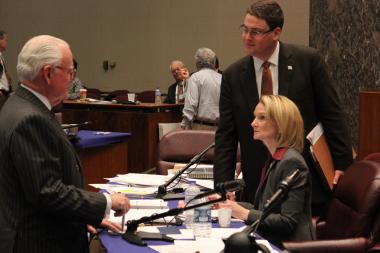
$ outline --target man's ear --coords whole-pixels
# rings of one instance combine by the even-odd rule
[[[278,40],[276,41],[280,40],[280,38],[282,30],[280,27],[276,27],[273,31],[274,36],[274,40]]]
[[[41,71],[42,71],[42,76],[44,80],[48,83],[50,83],[52,73],[53,69],[51,65],[47,65],[43,66],[43,67]]]

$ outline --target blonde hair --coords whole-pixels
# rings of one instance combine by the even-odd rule
[[[303,151],[304,141],[304,126],[302,117],[298,108],[291,100],[284,96],[278,95],[271,95],[269,96],[262,96],[259,102],[264,105],[267,118],[273,120],[277,125],[279,134],[277,139],[277,143],[278,147],[289,147],[301,152]]]

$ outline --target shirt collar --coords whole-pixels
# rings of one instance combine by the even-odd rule
[[[46,97],[32,89],[27,86],[23,84],[21,84],[21,86],[29,91],[35,95],[48,109],[50,111],[52,107],[51,106],[49,101]]]
[[[277,44],[275,49],[273,53],[269,58],[267,61],[270,63],[272,64],[270,65],[278,66],[279,58],[279,54],[280,44],[277,40]],[[264,62],[264,61],[254,56],[253,55],[255,71],[258,72],[262,66],[262,65]]]
[[[284,148],[278,148],[275,153],[274,153],[272,157],[274,158],[272,159],[279,161],[281,160],[288,149],[287,147],[282,147]]]

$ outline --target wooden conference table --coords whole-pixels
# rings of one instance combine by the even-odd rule
[[[163,123],[180,122],[182,118],[182,105],[176,104],[164,104],[142,103],[137,105],[133,104],[115,104],[104,102],[87,102],[68,100],[63,101],[62,119],[63,123],[81,123],[89,120],[93,123],[83,129],[101,131],[124,132],[131,133],[128,143],[128,171],[138,173],[156,167],[158,142],[159,141],[158,132],[158,123]]]

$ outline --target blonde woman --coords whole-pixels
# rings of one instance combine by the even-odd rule
[[[287,199],[281,204],[274,208],[270,214],[263,220],[259,223],[258,230],[259,234],[281,248],[281,241],[300,240],[309,240],[313,239],[311,216],[311,182],[308,168],[303,158],[300,153],[303,149],[304,131],[303,121],[297,106],[290,100],[283,96],[272,96],[262,96],[254,111],[254,119],[251,125],[254,133],[252,138],[263,141],[268,150],[269,158],[265,166],[262,170],[262,174],[259,187],[255,195],[254,205],[244,202],[237,202],[228,200],[219,206],[229,206],[232,210],[232,216],[243,220],[250,224],[259,219],[263,212],[265,204],[277,190],[281,182],[288,176],[297,169],[301,172],[294,184],[289,190]]]

